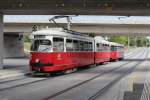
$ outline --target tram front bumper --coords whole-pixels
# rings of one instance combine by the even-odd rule
[[[44,71],[44,67],[52,67],[54,65],[51,63],[46,63],[44,64],[39,62],[37,63],[32,63],[30,64],[31,68],[32,71],[36,71],[43,72]]]
[[[54,65],[51,63],[43,63],[37,62],[39,63],[31,63],[30,65],[35,67],[39,67],[50,66],[50,67]]]

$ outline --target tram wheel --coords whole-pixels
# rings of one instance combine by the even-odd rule
[[[74,69],[69,69],[62,72],[65,74],[69,74],[74,72],[77,71],[77,68],[72,68]]]

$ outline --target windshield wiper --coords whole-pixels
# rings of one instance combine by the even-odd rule
[[[47,47],[49,48],[46,48],[40,51],[45,51],[51,47]]]

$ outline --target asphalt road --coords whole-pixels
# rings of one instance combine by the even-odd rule
[[[99,65],[95,67],[91,68],[83,69],[74,73],[69,74],[65,75],[57,75],[49,77],[33,77],[29,75],[18,77],[8,80],[4,81],[0,80],[0,100],[123,100],[123,96],[125,91],[132,91],[132,87],[133,83],[145,83],[149,77],[150,75],[149,76],[150,67],[147,65],[150,65],[149,58],[150,60],[150,48],[139,48],[131,51],[125,54],[125,60],[121,61],[114,62],[110,62],[103,65]]]

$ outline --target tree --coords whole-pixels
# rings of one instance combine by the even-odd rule
[[[24,42],[30,42],[29,35],[24,35]]]
[[[114,37],[110,37],[110,41],[113,42],[119,43],[122,44],[127,45],[128,41],[127,42],[127,37],[125,36],[112,36]]]

